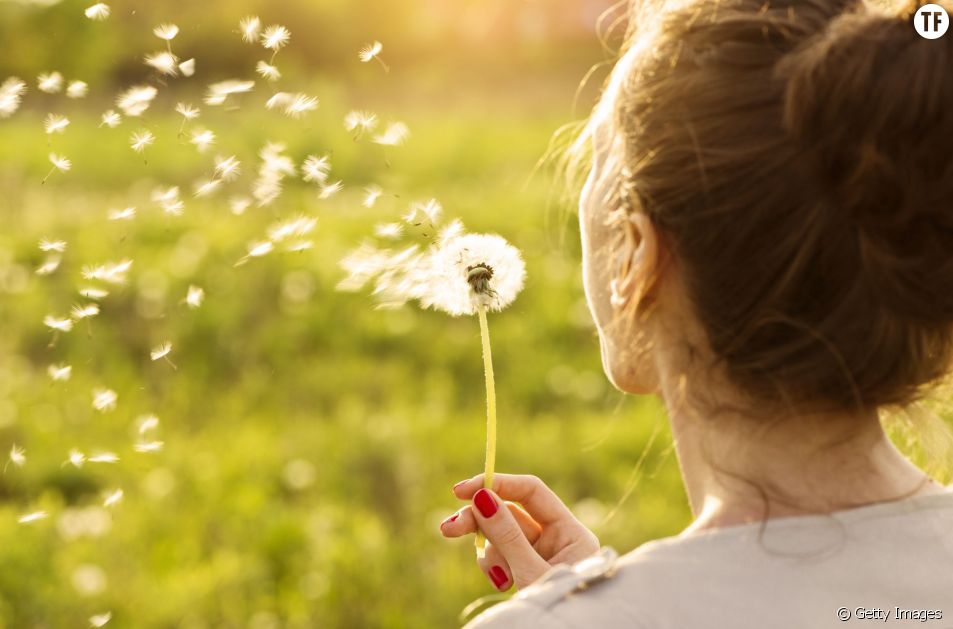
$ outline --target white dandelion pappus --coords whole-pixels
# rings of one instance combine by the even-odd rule
[[[301,168],[303,181],[308,182],[316,182],[323,185],[326,181],[331,169],[330,156],[326,155],[320,157],[313,155],[308,155]]]
[[[372,208],[376,203],[383,193],[382,189],[379,186],[373,185],[365,188],[365,194],[362,205],[367,208]]]
[[[201,198],[206,197],[214,193],[221,185],[221,180],[217,179],[209,179],[207,180],[203,180],[196,183],[193,188],[194,192],[193,193],[196,198]]]
[[[161,74],[175,77],[178,73],[178,58],[170,52],[166,51],[162,51],[147,55],[144,59],[144,63],[154,69]]]
[[[376,225],[374,229],[374,233],[377,238],[388,239],[394,240],[399,238],[403,232],[403,226],[399,223],[390,222],[392,223],[384,223]]]
[[[41,74],[37,77],[38,88],[40,91],[51,94],[57,93],[62,90],[64,79],[62,74],[56,71],[43,74]]]
[[[61,256],[57,254],[51,254],[36,268],[35,272],[37,275],[44,276],[49,275],[56,271],[59,267],[61,262]]]
[[[344,126],[347,131],[354,133],[355,140],[359,138],[365,133],[373,131],[376,127],[378,122],[378,117],[374,113],[356,110],[352,110],[345,115],[344,122]]]
[[[251,206],[252,202],[250,198],[243,196],[229,198],[229,207],[232,214],[238,216],[242,215]]]
[[[216,106],[224,104],[231,95],[250,92],[254,87],[255,81],[227,80],[208,85],[207,92],[204,102],[211,106]]]
[[[319,192],[319,199],[324,200],[333,196],[343,189],[343,182],[339,180],[322,186],[321,185]]]
[[[112,612],[103,612],[105,613],[98,614],[91,616],[88,620],[91,628],[96,629],[103,627],[108,624],[112,617]]]
[[[117,106],[125,115],[134,117],[142,115],[150,106],[159,91],[153,86],[133,86],[119,95],[116,102]]]
[[[276,244],[288,238],[302,238],[313,231],[317,223],[317,219],[301,215],[290,220],[272,225],[268,230],[269,239]]]
[[[262,46],[265,48],[276,52],[288,44],[290,40],[290,31],[282,25],[270,25],[262,32],[260,37]]]
[[[90,318],[99,314],[100,313],[100,309],[98,305],[94,303],[90,303],[83,306],[77,305],[72,308],[71,313],[73,319],[80,320]]]
[[[182,116],[185,121],[193,120],[199,117],[200,113],[200,109],[194,107],[190,104],[180,102],[175,105],[175,111]]]
[[[38,246],[39,249],[44,252],[57,252],[61,253],[65,251],[67,247],[67,242],[63,240],[51,240],[44,238],[39,241]]]
[[[48,513],[41,510],[25,514],[19,517],[17,521],[21,524],[27,524],[35,522],[44,519],[48,517]]]
[[[432,228],[438,222],[443,211],[442,205],[435,199],[431,199],[425,202],[415,202],[410,205],[407,213],[402,217],[405,222],[414,226],[422,226],[426,221]]]
[[[274,243],[270,241],[262,241],[250,244],[248,250],[247,257],[261,257],[273,251],[274,247]]]
[[[195,68],[196,62],[194,58],[191,58],[187,60],[182,62],[178,65],[179,72],[180,71],[184,77],[192,77],[195,73]]]
[[[133,444],[133,450],[140,453],[151,453],[161,451],[164,445],[164,441],[152,441],[150,442],[137,442]]]
[[[239,29],[242,36],[242,40],[246,43],[254,43],[258,38],[261,26],[261,19],[257,16],[251,15],[242,18],[239,25]]]
[[[157,25],[153,30],[153,34],[160,39],[167,41],[170,41],[176,37],[179,32],[179,28],[176,24],[169,23]]]
[[[101,289],[93,287],[85,287],[78,290],[80,296],[89,299],[100,300],[108,296],[108,291]]]
[[[116,285],[125,283],[127,279],[127,274],[133,263],[131,259],[127,259],[117,263],[108,263],[96,266],[84,266],[81,272],[84,279],[89,280],[97,280]]]
[[[156,361],[161,359],[167,357],[172,350],[172,342],[164,342],[152,350],[151,349],[150,356],[152,361]]]
[[[22,101],[22,97],[27,88],[25,82],[16,77],[9,77],[0,86],[0,118],[7,118],[17,111]]]
[[[398,121],[389,124],[383,132],[374,136],[372,140],[375,143],[386,146],[396,146],[403,143],[409,137],[410,133],[409,129],[405,123]]]
[[[50,152],[49,159],[55,170],[62,172],[66,172],[70,170],[72,166],[72,162],[67,158]]]
[[[194,309],[200,307],[204,301],[205,293],[202,288],[194,285],[190,285],[186,294],[185,302],[190,308]]]
[[[58,114],[50,113],[44,118],[44,129],[46,134],[50,135],[54,133],[63,133],[66,128],[70,124],[70,120],[66,117]]]
[[[208,149],[208,147],[214,144],[216,139],[215,135],[212,131],[205,129],[198,129],[193,131],[190,142],[195,145],[199,152],[201,153]]]
[[[138,425],[137,431],[140,436],[144,435],[147,432],[156,429],[160,422],[157,416],[150,414],[148,415],[142,415],[137,419]]]
[[[68,98],[75,99],[84,98],[88,93],[88,85],[86,82],[79,80],[74,80],[68,84],[66,91],[66,95]]]
[[[47,369],[47,373],[54,382],[68,381],[71,377],[72,369],[71,365],[61,364],[50,364]]]
[[[75,468],[81,468],[85,462],[86,458],[85,454],[74,448],[69,451],[67,461],[63,464],[68,463],[72,464]]]
[[[217,156],[215,159],[215,166],[214,170],[217,177],[224,181],[231,181],[241,174],[240,161],[234,156],[225,157]]]
[[[110,128],[114,128],[121,123],[121,117],[118,113],[113,110],[108,110],[102,114],[100,127],[105,126]]]
[[[293,98],[291,94],[286,92],[277,92],[270,97],[266,102],[265,107],[270,110],[278,108],[284,108],[291,102]]]
[[[315,97],[299,93],[291,96],[291,100],[284,108],[284,113],[290,117],[295,119],[299,118],[305,113],[316,110],[319,105],[319,100]]]
[[[181,215],[184,205],[180,199],[179,194],[179,189],[176,185],[168,188],[157,188],[152,191],[152,201],[160,206],[165,213],[173,215]]]
[[[252,195],[259,207],[266,206],[275,200],[281,193],[283,179],[287,176],[295,176],[297,172],[295,165],[291,158],[284,154],[285,146],[279,143],[269,143],[258,153],[262,161],[258,171],[258,176],[253,184]]]
[[[110,7],[104,3],[97,3],[85,9],[84,14],[88,19],[96,21],[102,21],[108,18],[111,12]]]
[[[91,455],[85,460],[90,463],[115,463],[119,461],[119,456],[112,452],[103,452]]]
[[[382,43],[379,41],[373,41],[373,42],[364,46],[359,50],[358,55],[361,62],[368,63],[373,60],[376,60],[383,68],[385,72],[389,72],[389,67],[380,57],[383,47]]]
[[[73,320],[69,318],[60,318],[53,315],[48,315],[44,317],[43,322],[45,326],[56,332],[61,332],[65,333],[71,331],[73,327]]]
[[[120,488],[110,492],[106,493],[104,497],[103,506],[108,508],[113,506],[119,503],[122,499],[124,495],[124,491]]]
[[[22,467],[26,461],[25,450],[13,443],[9,455],[9,462],[18,467]]]
[[[107,216],[108,220],[114,221],[125,220],[130,220],[135,217],[136,211],[136,207],[126,207],[128,208],[116,209],[112,209],[108,211]]]
[[[130,139],[130,146],[135,152],[142,153],[146,148],[154,143],[155,137],[152,132],[144,129],[133,133]]]
[[[271,82],[277,81],[281,78],[281,74],[277,67],[264,61],[258,61],[256,65],[256,72],[263,78]]]
[[[111,411],[115,409],[118,397],[115,391],[105,388],[95,388],[92,393],[92,405],[95,410],[102,412]]]

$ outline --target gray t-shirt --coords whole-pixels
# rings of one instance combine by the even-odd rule
[[[821,515],[787,517],[705,531],[648,542],[620,558],[610,549],[573,566],[559,565],[506,602],[481,613],[465,629],[555,628],[560,629],[602,628],[655,629],[812,629],[887,626],[919,626],[929,629],[953,629],[953,485],[943,494],[924,495]]]

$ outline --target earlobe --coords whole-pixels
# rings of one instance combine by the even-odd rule
[[[617,275],[610,283],[610,302],[615,309],[620,310],[633,303],[636,309],[655,284],[659,263],[658,233],[650,218],[642,212],[634,212],[625,216],[620,222],[624,233],[624,243],[621,251]]]

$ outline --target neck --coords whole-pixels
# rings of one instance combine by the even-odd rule
[[[690,381],[679,385],[670,378],[662,378],[662,394],[669,412],[679,463],[695,520],[685,533],[779,517],[823,513],[944,490],[896,449],[883,430],[875,411],[863,414],[821,414],[721,412],[714,414],[692,402]],[[711,399],[704,405],[711,409]]]

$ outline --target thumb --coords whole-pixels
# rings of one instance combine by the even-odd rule
[[[516,586],[520,588],[532,583],[550,568],[549,564],[539,555],[530,543],[509,508],[500,508],[503,502],[495,493],[484,488],[474,493],[472,510],[478,527],[492,544],[505,558],[512,572]]]

